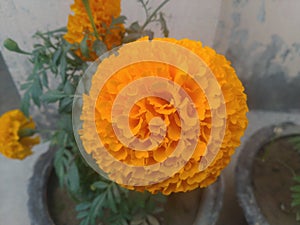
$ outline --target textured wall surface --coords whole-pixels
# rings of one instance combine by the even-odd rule
[[[0,2],[0,49],[12,76],[18,88],[29,72],[31,67],[26,56],[15,54],[10,52],[3,48],[3,42],[6,38],[10,37],[18,42],[21,48],[27,50],[31,50],[32,44],[32,36],[37,30],[42,31],[46,31],[62,27],[67,21],[67,15],[70,11],[69,10],[70,1],[60,1],[52,0],[48,1],[32,0],[19,0],[3,1]]]
[[[214,44],[217,50],[225,54],[229,58],[236,69],[237,73],[246,87],[249,99],[249,104],[251,108],[278,110],[287,110],[300,109],[300,103],[299,99],[300,93],[300,16],[299,12],[300,6],[300,1],[296,0],[230,0],[223,1],[219,23]]]
[[[224,53],[230,60],[237,71],[238,76],[242,79],[249,97],[249,104],[251,108],[278,110],[291,110],[300,108],[300,102],[297,98],[300,94],[300,18],[299,13],[300,1],[296,0],[228,0],[224,1],[218,0],[207,1],[203,0],[192,0],[186,1],[172,0],[165,6],[164,11],[171,31],[169,36],[177,38],[189,38],[203,41],[205,45],[214,46],[218,52]],[[63,1],[53,0],[49,1],[29,0],[0,1],[0,44],[6,37],[11,37],[17,41],[22,48],[30,50],[32,42],[32,34],[37,30],[46,31],[66,25],[69,12],[69,7],[73,1],[69,0]],[[6,51],[1,45],[0,49],[12,76],[18,88],[31,69],[26,57]],[[122,0],[122,13],[128,17],[127,24],[136,20],[143,22],[145,18],[142,9],[136,0]],[[150,0],[153,8],[159,4],[160,0]],[[159,28],[154,24],[153,29],[159,32]]]
[[[18,42],[21,48],[26,50],[30,50],[32,45],[32,35],[38,30],[45,31],[66,26],[68,15],[70,12],[69,6],[74,2],[70,0],[63,1],[59,0],[42,1],[38,0],[14,0],[6,1],[2,0],[0,3],[0,41],[1,45],[0,49],[12,76],[18,88],[23,81],[30,70],[30,65],[25,57],[9,52],[1,46],[6,38],[10,37]],[[163,9],[169,25],[170,33],[170,37],[181,38],[189,38],[198,40],[202,40],[205,45],[212,45],[216,31],[221,5],[221,0],[214,0],[210,1],[202,0],[191,0],[187,1],[171,0]],[[128,17],[127,24],[137,20],[142,23],[145,19],[143,10],[136,0],[122,0],[122,13]],[[153,9],[159,4],[162,0],[150,0]],[[153,27],[159,34],[159,28],[154,25]]]

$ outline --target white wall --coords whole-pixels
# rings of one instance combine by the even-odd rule
[[[68,15],[70,12],[69,6],[74,2],[70,0],[51,0],[47,1],[41,0],[0,0],[0,41],[1,45],[0,49],[11,74],[18,87],[23,82],[30,70],[30,66],[25,57],[10,52],[3,48],[2,44],[5,39],[10,37],[18,42],[21,48],[30,50],[32,45],[32,35],[38,30],[45,31],[66,26]],[[221,0],[190,0],[186,1],[178,0],[172,0],[165,6],[164,11],[169,25],[171,37],[180,38],[187,38],[200,40],[206,45],[212,46],[216,30],[221,6]],[[143,11],[136,0],[122,0],[122,14],[128,17],[128,23],[137,20],[144,21]],[[151,0],[154,9],[162,0]],[[155,30],[159,30],[158,28],[154,26]]]
[[[3,47],[3,42],[6,38],[10,37],[18,42],[21,48],[27,50],[31,50],[32,44],[32,35],[38,30],[45,31],[61,27],[67,22],[67,15],[69,12],[69,6],[72,1],[68,0],[64,1],[54,0],[45,1],[37,0],[12,0],[8,1],[4,0],[0,0],[0,49],[5,61],[12,76],[19,89],[19,84],[23,82],[30,70],[30,65],[26,57],[10,52]]]

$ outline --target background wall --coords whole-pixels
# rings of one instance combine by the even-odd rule
[[[62,27],[67,23],[67,15],[70,11],[69,10],[70,1],[58,1],[52,0],[48,1],[32,0],[12,0],[10,1],[0,0],[0,49],[4,59],[13,78],[16,83],[17,88],[19,88],[20,84],[30,72],[30,64],[26,56],[20,55],[10,52],[3,47],[3,41],[9,37],[15,40],[19,43],[20,47],[26,50],[31,50],[32,44],[32,35],[38,30],[45,31]]]
[[[203,41],[205,45],[214,46],[218,52],[225,54],[236,69],[246,88],[251,108],[278,110],[292,110],[300,108],[300,102],[298,98],[300,90],[300,34],[300,1],[296,0],[210,0],[191,0],[187,1],[177,0],[171,0],[164,9],[170,30],[170,36],[177,38],[189,38]],[[70,12],[69,7],[73,2],[72,0],[61,1],[57,0],[44,1],[36,0],[13,0],[7,1],[1,0],[0,5],[0,44],[7,37],[11,37],[17,41],[22,48],[30,50],[32,42],[32,35],[37,30],[45,31],[65,26]],[[18,88],[30,70],[30,65],[25,57],[7,51],[0,45],[0,49],[11,74]],[[141,7],[136,0],[122,0],[122,13],[128,17],[127,24],[137,20],[143,22],[145,18]],[[151,0],[152,8],[156,6],[163,0]],[[154,30],[159,31],[159,27],[153,26]]]
[[[246,88],[248,96],[250,108],[254,108],[274,110],[292,110],[300,108],[300,103],[299,99],[300,93],[300,13],[300,1],[296,0],[227,0],[222,2],[220,19],[214,43],[215,48],[220,52],[225,53],[227,57],[232,63]]]
[[[30,65],[25,57],[10,52],[3,48],[2,44],[5,39],[10,37],[18,42],[21,48],[30,50],[32,43],[32,35],[38,30],[45,31],[66,26],[69,12],[70,14],[69,6],[74,2],[71,0],[51,0],[47,1],[35,0],[13,0],[7,1],[1,0],[0,3],[0,49],[18,89],[30,70]],[[205,45],[212,45],[215,36],[221,5],[221,0],[214,0],[210,1],[202,0],[192,0],[186,1],[176,0],[172,0],[163,8],[168,22],[171,37],[180,38],[189,38],[198,40],[202,40]],[[137,20],[142,23],[145,20],[143,10],[137,0],[122,0],[122,14],[128,17],[127,24]],[[153,9],[162,1],[160,0],[150,0]],[[159,28],[154,25],[154,29],[159,32]]]

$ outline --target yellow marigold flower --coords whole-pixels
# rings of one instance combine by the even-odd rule
[[[83,95],[83,109],[81,117],[83,124],[81,132],[81,139],[86,152],[92,155],[99,167],[108,173],[109,177],[114,180],[130,180],[132,176],[141,173],[140,180],[145,179],[144,174],[154,180],[159,174],[166,173],[168,169],[177,164],[178,160],[176,149],[183,139],[183,135],[188,138],[194,136],[194,127],[200,128],[195,149],[183,167],[166,179],[146,185],[127,185],[123,183],[127,188],[142,191],[147,190],[153,193],[160,192],[167,195],[173,192],[184,192],[200,187],[205,187],[215,182],[221,171],[230,161],[230,157],[239,144],[248,122],[246,115],[248,109],[243,87],[234,70],[224,56],[218,54],[211,48],[202,46],[201,42],[192,41],[187,39],[179,40],[168,38],[157,38],[151,42],[171,43],[187,49],[200,58],[205,66],[192,67],[186,57],[176,48],[172,48],[167,51],[160,50],[151,52],[153,60],[140,60],[144,54],[150,55],[146,48],[138,47],[134,48],[134,44],[121,47],[117,56],[113,55],[102,61],[92,79],[92,83],[89,95]],[[145,89],[138,90],[134,84],[127,89],[130,83],[150,77],[162,78],[178,85],[188,94],[193,103],[195,108],[191,108],[188,104],[180,114],[175,106],[176,101],[180,105],[186,105],[186,101],[176,90],[176,85],[169,88],[161,81],[143,83]],[[140,151],[136,150],[137,145],[130,133],[135,137],[152,146],[148,139],[151,135],[158,140],[159,145],[148,151]],[[166,90],[173,92],[175,97],[169,102],[165,99],[155,96],[140,97],[149,89],[162,93]],[[120,164],[115,161],[109,160],[108,156],[101,153],[103,146],[115,160],[127,165],[140,166],[140,170],[132,171],[129,167],[120,168]],[[124,118],[124,110],[130,96],[137,96],[138,101],[136,101],[128,114],[128,118]],[[212,152],[213,146],[218,144],[209,142],[211,135],[220,135],[220,147],[217,152]],[[131,146],[124,145],[118,138],[119,134],[129,138]],[[170,57],[182,67],[180,68],[161,61]],[[125,89],[127,90],[126,95],[119,106],[114,103]],[[206,74],[213,74],[217,85],[207,78]],[[188,154],[189,145],[184,145],[182,155]],[[196,115],[198,116],[199,126],[190,118]],[[223,103],[217,91],[218,86],[223,96]],[[199,75],[197,82],[189,73]],[[213,112],[217,113],[218,120],[213,120]],[[161,127],[162,122],[166,128],[165,133]],[[146,171],[149,166],[157,170]],[[205,161],[209,162],[208,167],[203,167]],[[142,39],[136,43],[149,42]],[[113,74],[106,80],[106,74]],[[130,132],[125,129],[129,123]],[[129,61],[137,59],[136,64]],[[224,128],[224,137],[220,134]],[[115,118],[111,117],[114,109]],[[185,126],[192,129],[183,130]],[[102,146],[98,143],[100,138]],[[104,79],[106,84],[102,85]],[[131,52],[126,55],[126,51]],[[216,129],[217,133],[212,132]],[[123,67],[119,65],[128,65]]]
[[[93,18],[97,31],[99,35],[99,39],[105,43],[108,49],[112,49],[112,48],[120,45],[122,40],[122,35],[124,32],[124,26],[120,24],[117,25],[106,34],[106,27],[110,26],[113,18],[116,18],[120,16],[121,9],[120,4],[120,0],[88,0],[89,4]],[[69,43],[73,44],[78,43],[79,45],[86,35],[88,36],[88,42],[90,57],[88,60],[95,60],[97,57],[96,53],[92,50],[92,45],[96,39],[92,25],[82,0],[76,0],[72,6],[71,4],[71,9],[74,13],[73,15],[69,15],[67,27],[67,32],[64,37]],[[79,49],[76,53],[83,59],[87,60],[82,54]]]
[[[31,118],[29,119],[19,110],[12,110],[3,114],[0,118],[0,127],[1,125],[0,134],[0,152],[5,156],[9,158],[17,159],[21,160],[28,156],[32,154],[31,148],[35,145],[39,143],[40,141],[39,137],[32,137],[32,132],[35,128],[35,124]]]

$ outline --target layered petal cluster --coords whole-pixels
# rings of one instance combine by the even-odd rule
[[[83,95],[83,109],[82,113],[83,127],[81,131],[81,138],[86,152],[92,155],[99,167],[106,172],[116,181],[116,176],[121,176],[125,179],[131,179],[133,171],[120,168],[119,174],[115,168],[119,165],[104,156],[99,149],[104,146],[111,156],[118,161],[128,165],[141,167],[140,173],[143,174],[142,168],[150,166],[157,167],[155,171],[150,171],[147,175],[155,180],[156,176],[164,172],[163,168],[175,166],[179,157],[172,157],[184,134],[187,140],[195,134],[194,123],[190,118],[197,114],[199,121],[199,132],[195,149],[183,167],[167,179],[144,186],[124,185],[128,188],[142,191],[147,190],[153,193],[161,192],[167,195],[173,192],[184,192],[200,187],[206,187],[214,182],[230,161],[230,157],[234,152],[235,148],[240,145],[240,139],[246,129],[248,121],[246,115],[248,110],[244,88],[233,68],[223,55],[218,54],[211,48],[202,46],[201,42],[186,39],[180,40],[165,38],[157,38],[156,40],[176,44],[189,50],[202,60],[204,66],[190,68],[187,59],[172,49],[164,54],[160,51],[156,61],[142,61],[134,63],[114,72],[102,87],[103,77],[106,72],[104,68],[111,69],[127,60],[121,57],[127,47],[123,46],[119,51],[118,56],[112,56],[102,62],[93,78],[89,95]],[[122,104],[115,106],[115,101],[120,93],[132,82],[146,77],[156,77],[165,79],[173,82],[180,86],[189,96],[195,106],[195,110],[188,105],[185,107],[186,99],[175,91],[176,87],[172,88],[165,86],[159,81],[144,85],[144,91],[137,90],[133,84],[127,91],[128,98],[134,96],[138,99],[131,109],[126,119],[122,110],[129,103],[123,100]],[[151,135],[160,142],[157,146],[148,151],[135,150],[136,145],[135,138],[145,141],[145,146],[153,146],[149,139]],[[138,98],[148,91],[145,89],[151,89],[158,93],[172,90],[172,102],[156,96]],[[173,65],[164,63],[160,60],[171,55],[178,60],[182,68],[187,67],[185,71]],[[217,152],[212,152],[211,146],[218,143],[209,144],[210,135],[220,135],[220,146]],[[146,49],[138,48],[134,50],[130,49],[130,57],[138,59],[145,53]],[[214,75],[223,97],[218,96],[216,85],[209,79],[208,73]],[[118,135],[128,136],[129,144],[125,146],[122,141],[118,140]],[[197,83],[187,71],[196,74],[200,74]],[[201,170],[201,163],[208,160],[210,165]],[[217,114],[218,119],[212,122],[212,110]],[[184,110],[180,114],[177,110],[176,104],[182,106]],[[190,143],[184,142],[184,147],[188,153]],[[182,126],[191,127],[182,132]],[[130,133],[125,129],[129,123]],[[99,138],[103,146],[99,146]],[[213,129],[218,130],[213,134]],[[135,137],[130,139],[131,134]],[[225,131],[221,134],[222,128]],[[169,96],[166,92],[164,96]],[[166,160],[172,156],[171,160]]]
[[[40,142],[39,137],[33,137],[32,132],[35,128],[35,124],[31,118],[29,119],[19,110],[14,110],[4,113],[0,118],[0,127],[1,125],[0,134],[0,152],[5,156],[9,158],[17,159],[21,160],[28,156],[32,154],[32,147]]]
[[[96,26],[97,33],[99,34],[99,39],[104,42],[109,50],[115,47],[120,45],[122,41],[122,36],[124,32],[124,26],[121,24],[114,25],[112,29],[106,30],[110,27],[113,18],[119,17],[121,11],[120,0],[88,0],[94,22]],[[89,48],[89,52],[90,56],[87,60],[95,60],[97,57],[96,53],[93,50],[93,44],[96,39],[93,28],[85,7],[82,0],[76,0],[72,6],[71,4],[71,9],[74,13],[73,15],[69,15],[67,27],[67,32],[64,37],[69,43],[74,44],[80,44],[86,35]],[[76,53],[82,58],[86,59],[79,49]]]

